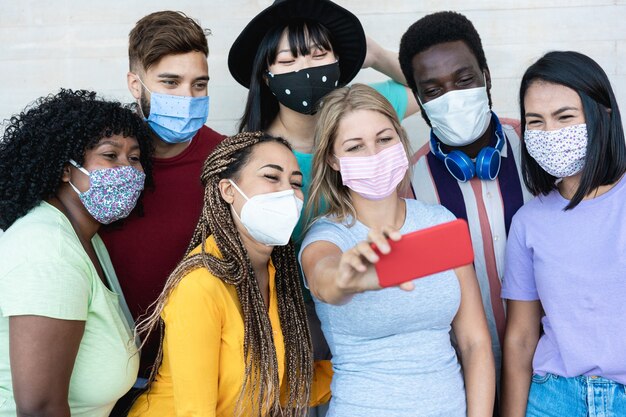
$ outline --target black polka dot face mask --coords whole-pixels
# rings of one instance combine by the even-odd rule
[[[281,74],[273,74],[269,72],[267,76],[269,88],[281,104],[297,112],[304,114],[315,114],[317,102],[331,91],[338,87],[338,82],[340,73],[338,62],[321,66],[305,68],[298,71]]]

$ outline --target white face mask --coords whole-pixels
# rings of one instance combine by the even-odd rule
[[[489,100],[485,81],[485,86],[471,89],[453,90],[431,101],[424,103],[417,97],[431,123],[433,132],[441,142],[449,146],[458,147],[473,143],[485,133],[491,120],[491,111],[489,107]]]
[[[525,130],[524,135],[524,140],[528,152],[537,163],[548,173],[557,178],[565,178],[576,174],[582,170],[585,161],[588,138],[586,124],[578,124],[551,131],[535,130]]]
[[[287,190],[276,192],[256,195],[249,199],[232,180],[229,180],[238,192],[247,200],[242,207],[240,216],[233,210],[234,214],[241,222],[249,233],[255,240],[268,246],[282,246],[287,244],[296,225],[299,219],[303,204],[303,201],[296,196],[293,190]]]

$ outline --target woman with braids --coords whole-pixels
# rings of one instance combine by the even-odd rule
[[[0,229],[6,229],[0,240],[0,416],[107,417],[118,399],[134,384],[139,362],[131,331],[115,290],[118,284],[108,254],[97,232],[100,226],[127,216],[134,207],[143,188],[151,152],[149,138],[143,122],[130,110],[117,103],[104,101],[87,91],[62,90],[57,94],[39,99],[35,104],[9,120],[0,142]]]
[[[164,333],[158,360],[159,367],[153,371],[149,390],[138,399],[129,416],[305,416],[309,400],[319,402],[329,397],[329,368],[321,364],[319,383],[312,384],[313,368],[311,345],[295,256],[290,236],[299,218],[303,203],[302,176],[295,157],[286,141],[257,132],[238,134],[221,142],[206,160],[201,178],[205,191],[204,206],[186,256],[170,276],[152,314],[138,325],[139,334],[145,334],[160,327]]]

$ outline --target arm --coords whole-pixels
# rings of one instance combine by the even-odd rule
[[[371,68],[385,75],[393,80],[397,83],[405,86],[405,90],[408,102],[405,114],[399,118],[406,118],[420,111],[419,106],[415,97],[411,90],[407,87],[407,83],[404,75],[401,69],[398,57],[398,53],[385,49],[371,38],[366,35],[367,47],[367,53],[362,68]]]
[[[521,301],[507,300],[507,320],[503,348],[502,391],[502,415],[508,417],[525,416],[529,390],[532,374],[532,361],[541,331],[541,319],[543,312],[540,301]]]
[[[68,402],[68,394],[71,375],[85,327],[85,321],[71,320],[63,320],[31,315],[9,317],[9,346],[12,381],[18,417],[36,416],[57,417],[70,417],[70,408]]]
[[[165,325],[164,343],[168,345],[168,355],[174,395],[174,403],[177,415],[192,416],[215,416],[219,396],[218,387],[221,338],[221,324],[220,301],[209,295],[207,289],[200,284],[201,280],[193,279],[195,274],[207,274],[206,269],[197,269],[182,279],[168,300],[163,316]]]
[[[457,339],[465,383],[467,403],[467,417],[492,417],[495,392],[495,368],[490,337],[484,312],[479,289],[474,270],[472,265],[468,265],[455,269],[461,290],[461,301],[459,309],[453,321],[452,326]]]
[[[330,304],[346,304],[354,294],[370,290],[380,289],[377,276],[373,265],[379,258],[368,242],[376,243],[381,253],[388,254],[390,249],[385,236],[396,241],[401,238],[400,232],[390,229],[384,229],[380,232],[371,230],[369,234],[369,242],[365,241],[342,253],[339,247],[332,243],[320,240],[310,244],[302,252],[302,267],[311,291],[318,299]],[[412,282],[407,282],[399,287],[408,290],[413,288]]]

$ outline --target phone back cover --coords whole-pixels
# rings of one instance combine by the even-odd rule
[[[375,265],[380,285],[384,287],[396,285],[411,280],[472,263],[474,258],[473,250],[467,222],[461,218],[453,221],[420,230],[404,235],[399,242],[390,241],[391,252],[387,255],[383,255],[378,252],[380,259]]]

